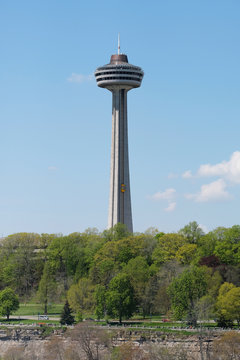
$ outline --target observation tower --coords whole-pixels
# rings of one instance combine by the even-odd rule
[[[130,232],[133,232],[129,173],[128,138],[127,107],[127,92],[132,89],[140,87],[144,73],[141,68],[128,63],[127,55],[120,53],[120,43],[118,39],[118,54],[112,55],[109,64],[97,68],[95,73],[96,80],[99,87],[105,88],[112,92],[112,135],[111,158],[110,183],[109,209],[108,220],[108,229],[119,223],[125,224]]]

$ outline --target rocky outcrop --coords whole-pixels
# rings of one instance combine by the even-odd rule
[[[111,328],[105,330],[111,332],[113,346],[118,346],[125,343],[131,343],[138,347],[140,347],[147,352],[150,345],[156,349],[166,349],[176,351],[179,349],[189,355],[189,359],[200,360],[202,359],[201,354],[207,354],[211,349],[211,345],[214,340],[219,337],[219,333],[192,334],[186,335],[175,333],[168,333],[159,331],[141,330],[115,329]],[[29,354],[37,353],[36,358],[38,360],[46,359],[46,353],[49,348],[49,344],[54,344],[53,339],[60,339],[61,345],[64,349],[72,345],[73,348],[78,346],[77,345],[76,339],[71,339],[71,336],[65,337],[64,334],[64,330],[60,329],[44,327],[42,328],[21,327],[17,328],[4,328],[0,329],[0,356],[4,356],[6,353],[15,349],[20,353],[22,352],[27,360]]]

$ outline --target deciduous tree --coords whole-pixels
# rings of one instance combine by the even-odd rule
[[[176,254],[176,259],[181,263],[185,265],[190,264],[196,254],[197,245],[195,244],[185,244],[179,248]]]
[[[123,273],[119,273],[116,277],[112,279],[109,285],[109,289],[106,293],[106,304],[107,312],[110,316],[114,316],[118,317],[120,325],[124,316],[127,318],[131,317],[136,308],[136,301],[134,297],[134,290],[131,284],[130,279],[128,275]]]
[[[169,288],[169,292],[171,300],[173,314],[177,320],[182,320],[183,318],[187,318],[189,322],[195,326],[197,321],[197,315],[195,309],[196,302],[204,295],[206,294],[207,285],[206,276],[206,271],[202,268],[193,267],[186,270],[179,276],[173,280]]]
[[[146,260],[141,256],[137,256],[136,258],[130,260],[127,265],[123,268],[123,272],[127,274],[128,274],[129,277],[134,290],[134,294],[138,305],[143,312],[144,317],[146,314],[146,303],[145,299],[146,295],[145,290],[146,290],[146,286],[150,276],[150,272],[149,267]]]
[[[179,249],[186,243],[186,241],[183,236],[178,234],[170,233],[171,234],[166,234],[158,238],[158,243],[153,252],[152,256],[153,260],[158,266],[166,262],[175,258],[176,258],[176,254]]]
[[[95,302],[94,295],[94,287],[90,279],[86,278],[81,278],[78,282],[77,284],[73,284],[68,291],[67,296],[69,302],[71,306],[74,311],[82,313],[85,311],[94,311]]]
[[[193,221],[188,224],[183,228],[179,230],[179,234],[184,236],[184,237],[188,239],[188,242],[196,244],[200,238],[204,235],[204,232],[200,226],[196,221]]]
[[[224,283],[221,287],[219,291],[219,295],[217,299],[216,306],[219,317],[228,320],[232,321],[237,320],[238,324],[239,327],[240,323],[240,287],[236,287],[232,284],[228,283]]]
[[[48,314],[48,309],[49,303],[55,301],[56,299],[56,292],[57,286],[56,281],[55,281],[48,262],[46,262],[45,265],[44,269],[43,274],[39,283],[39,289],[38,287],[37,297],[38,301],[43,305],[44,310],[44,314]]]
[[[19,307],[19,301],[17,296],[14,291],[10,288],[8,288],[10,287],[6,288],[0,292],[0,314],[7,317],[7,320],[9,320],[9,317],[12,312],[16,311]]]

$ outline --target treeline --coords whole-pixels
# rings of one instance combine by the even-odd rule
[[[89,229],[82,233],[73,233],[68,235],[21,233],[11,235],[3,239],[0,244],[0,290],[9,287],[13,289],[22,302],[39,301],[47,314],[49,304],[56,302],[65,302],[66,298],[76,313],[79,320],[87,314],[95,313],[100,318],[129,318],[135,313],[144,316],[160,314],[180,320],[185,319],[195,326],[197,319],[216,318],[221,326],[231,326],[234,320],[240,321],[240,226],[236,225],[230,228],[219,227],[206,235],[196,222],[191,222],[176,233],[164,233],[154,229],[150,229],[144,233],[130,234],[122,224],[118,224],[113,228],[100,233],[95,229]]]

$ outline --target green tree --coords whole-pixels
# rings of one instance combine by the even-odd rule
[[[219,294],[218,298],[220,298],[226,295],[231,289],[235,288],[235,285],[231,283],[226,282],[222,284],[219,290]]]
[[[60,236],[53,239],[47,249],[47,261],[58,287],[57,293],[60,300],[66,293],[73,282],[76,283],[80,278],[88,276],[88,272],[95,253],[102,245],[102,241],[99,235],[94,232],[92,234],[90,230],[86,233],[74,233],[64,237]]]
[[[176,254],[176,259],[181,263],[185,265],[188,264],[190,264],[194,257],[196,253],[197,245],[195,244],[184,244],[183,246],[179,248]]]
[[[240,323],[240,287],[236,287],[235,285],[228,283],[224,283],[221,287],[219,291],[219,295],[217,299],[216,306],[217,312],[219,317],[232,322],[237,319],[238,325],[239,327]]]
[[[209,295],[204,295],[204,296],[200,298],[196,305],[196,308],[198,319],[203,320],[208,320],[213,317],[214,311],[214,302],[213,298]]]
[[[186,244],[186,241],[182,235],[177,234],[173,233],[169,233],[162,236],[158,238],[158,243],[153,252],[152,257],[152,258],[154,262],[158,266],[166,262],[175,258],[176,258],[176,254],[179,249],[185,244]]]
[[[211,268],[207,268],[206,270],[207,276],[206,275],[207,285],[207,292],[209,296],[216,300],[217,296],[218,296],[219,290],[223,282],[222,276],[220,275],[219,271],[215,270]]]
[[[123,273],[120,273],[114,277],[109,284],[109,288],[106,294],[106,306],[108,315],[118,317],[120,325],[122,322],[122,318],[124,317],[128,318],[132,316],[133,313],[136,308],[136,302],[134,296],[134,290],[131,284],[130,279],[128,275]]]
[[[53,273],[55,273],[55,278],[57,282],[63,284],[64,291],[66,292],[69,287],[70,279],[74,276],[79,259],[81,257],[81,253],[79,253],[79,249],[74,238],[64,237],[56,237],[51,243],[48,248],[48,263],[51,268]]]
[[[26,300],[30,297],[37,286],[38,282],[40,279],[44,263],[42,259],[38,255],[37,249],[39,249],[40,235],[32,233],[16,233],[5,238],[1,245],[0,256],[0,261],[2,269],[2,276],[3,286],[8,286],[14,289],[18,295]]]
[[[69,303],[74,311],[77,312],[82,313],[85,311],[93,311],[94,305],[95,305],[94,292],[94,287],[90,279],[86,278],[83,278],[79,280],[77,284],[73,284],[68,291],[67,296]]]
[[[44,314],[48,314],[48,309],[49,303],[55,301],[56,299],[56,294],[57,286],[50,268],[48,262],[46,262],[45,265],[44,269],[43,274],[39,283],[39,285],[37,295],[38,301],[43,305],[44,309]]]
[[[119,240],[109,241],[103,245],[95,255],[93,260],[92,267],[90,271],[90,276],[95,284],[101,284],[107,287],[111,280],[122,268],[130,260],[135,257],[144,253],[145,240],[144,236],[132,236]]]
[[[96,228],[87,228],[84,233],[73,233],[69,235],[68,234],[68,238],[75,243],[75,250],[77,251],[78,257],[74,271],[74,282],[76,282],[82,277],[87,277],[88,275],[89,269],[93,260],[95,254],[103,245],[106,241],[98,232]]]
[[[146,260],[141,256],[137,256],[137,257],[130,260],[127,265],[123,268],[123,272],[127,274],[128,274],[129,277],[134,290],[135,297],[138,305],[141,309],[143,313],[143,316],[145,316],[148,307],[146,307],[146,296],[145,291],[147,283],[149,279],[150,275],[149,265],[148,265]]]
[[[161,313],[162,314],[167,314],[170,309],[171,305],[170,298],[168,291],[168,287],[169,287],[173,279],[180,275],[185,268],[179,264],[176,260],[172,260],[163,264],[160,268],[157,274],[151,278],[149,283],[152,284],[151,289],[150,295],[149,302],[153,304],[153,312],[157,314]]]
[[[19,301],[17,296],[14,291],[10,288],[6,288],[0,292],[0,314],[3,316],[7,316],[7,320],[9,320],[9,317],[12,312],[16,311],[19,307]]]
[[[240,267],[236,265],[237,266],[229,265],[223,267],[223,272],[222,276],[223,276],[225,281],[233,284],[239,287],[240,285]]]
[[[200,238],[204,235],[204,231],[202,229],[196,221],[193,221],[188,224],[183,228],[179,230],[179,234],[183,236],[189,240],[187,241],[194,244],[197,243]]]
[[[218,231],[217,234],[218,234],[218,238],[215,245],[214,254],[220,259],[221,263],[232,265],[236,265],[239,264],[240,260],[240,226],[238,225],[234,225],[233,227],[229,228],[219,228],[214,231]],[[220,234],[222,236],[219,236],[219,232]],[[218,230],[221,229],[221,232]]]
[[[106,290],[104,286],[100,285],[96,285],[95,292],[95,303],[96,301],[95,313],[97,316],[98,320],[106,315]]]
[[[208,257],[214,255],[214,253],[217,242],[222,241],[224,240],[225,234],[225,233],[227,229],[223,227],[219,227],[214,230],[203,236],[198,239],[198,244],[197,252],[199,260],[203,257]]]
[[[169,293],[171,300],[171,307],[174,315],[177,320],[181,320],[186,317],[190,323],[195,326],[197,321],[197,315],[195,309],[196,304],[199,299],[206,294],[207,286],[206,276],[206,272],[204,268],[193,267],[189,269],[186,269],[181,275],[174,279],[169,287]]]
[[[233,243],[229,240],[224,240],[226,241],[219,241],[217,242],[215,247],[214,254],[219,258],[222,263],[226,264],[235,265],[239,263],[240,261],[240,242],[238,243]]]
[[[113,227],[103,232],[103,237],[108,241],[117,241],[130,236],[131,234],[127,228],[126,224],[118,223]]]
[[[66,300],[64,307],[61,314],[60,323],[63,325],[72,325],[74,322],[75,321],[73,316],[72,314],[72,310],[68,302],[68,300]]]

